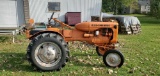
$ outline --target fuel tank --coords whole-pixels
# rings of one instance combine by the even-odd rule
[[[119,24],[116,22],[81,22],[83,23],[79,23],[75,25],[75,28],[82,31],[90,31],[91,32],[97,30],[101,28],[113,28]]]

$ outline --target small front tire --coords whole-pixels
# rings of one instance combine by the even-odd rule
[[[104,64],[108,67],[116,68],[117,67],[121,67],[123,65],[124,61],[124,57],[120,51],[114,50],[108,50],[108,52],[107,50],[103,56],[103,60]]]

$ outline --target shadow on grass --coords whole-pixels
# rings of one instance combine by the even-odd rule
[[[23,53],[0,53],[0,71],[4,71],[17,72],[23,71],[28,72],[33,72],[36,70],[33,70],[33,69],[26,59],[25,56],[25,54]],[[105,65],[103,64],[98,64],[92,63],[95,61],[91,62],[87,62],[91,60],[89,59],[85,59],[84,63],[83,61],[80,61],[78,60],[80,56],[82,56],[86,58],[87,58],[88,55],[86,54],[79,54],[78,58],[77,56],[76,59],[72,59],[76,56],[75,55],[72,57],[70,59],[71,62],[73,64],[77,66],[88,67],[105,67]],[[68,63],[71,63],[69,61]],[[96,56],[91,56],[94,57]],[[70,65],[68,64],[66,64],[68,65]]]
[[[10,37],[8,36],[0,36],[0,42],[5,42],[9,41]]]
[[[23,53],[0,53],[0,71],[10,71],[14,72],[21,71],[25,71],[29,72],[34,71],[31,69],[33,69],[28,63],[28,62],[25,58],[25,54]]]

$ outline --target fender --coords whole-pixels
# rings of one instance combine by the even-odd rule
[[[31,40],[38,35],[42,34],[43,33],[54,33],[58,34],[64,38],[64,37],[60,32],[54,31],[40,31],[42,32],[38,32],[33,35],[31,35],[27,38],[30,40]]]

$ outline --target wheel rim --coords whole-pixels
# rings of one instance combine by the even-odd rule
[[[50,42],[45,42],[41,44],[36,48],[35,53],[35,58],[38,63],[42,66],[47,67],[52,67],[56,65],[61,59],[62,54],[61,50],[57,44]]]
[[[106,56],[106,61],[109,66],[116,67],[121,63],[121,57],[116,53],[111,53]]]

